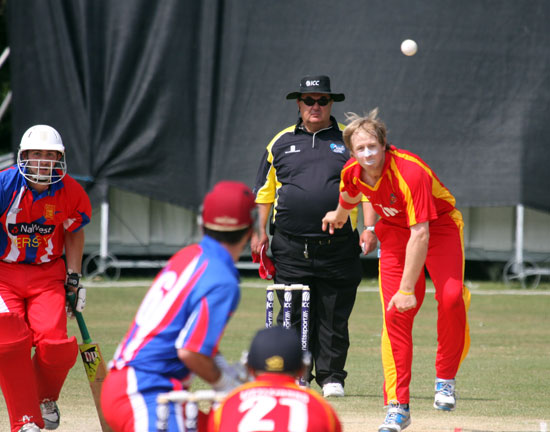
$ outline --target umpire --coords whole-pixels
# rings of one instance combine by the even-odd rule
[[[350,155],[343,142],[342,133],[343,127],[331,114],[332,103],[343,101],[345,97],[343,93],[332,93],[328,76],[307,76],[301,79],[299,91],[288,93],[286,99],[296,99],[300,115],[297,123],[279,132],[268,145],[258,171],[255,188],[260,223],[259,238],[252,238],[251,251],[260,254],[262,247],[269,248],[269,238],[265,229],[271,213],[269,224],[272,236],[271,249],[276,270],[275,284],[306,284],[311,288],[310,345],[316,375],[308,377],[309,382],[314,378],[322,388],[324,397],[344,395],[344,384],[347,374],[344,369],[349,345],[348,321],[354,304],[361,275],[359,237],[355,227],[357,214],[352,215],[344,227],[331,237],[321,230],[321,221],[326,212],[338,205],[340,172]],[[300,292],[293,291],[292,327],[300,330]],[[283,301],[283,292],[278,290],[279,302]],[[278,323],[282,324],[282,313],[278,313]]]

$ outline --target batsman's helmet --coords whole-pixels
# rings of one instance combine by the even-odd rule
[[[35,183],[48,184],[58,183],[66,174],[65,149],[60,135],[53,127],[46,125],[35,125],[28,129],[23,135],[20,145],[17,158],[17,165],[20,172],[27,180]],[[57,161],[45,160],[30,160],[22,154],[29,150],[39,150],[56,151],[61,154],[61,158]],[[49,174],[40,173],[41,168],[49,168]],[[31,166],[34,170],[28,170]]]

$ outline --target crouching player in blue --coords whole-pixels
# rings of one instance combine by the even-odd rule
[[[56,402],[68,373],[76,361],[78,350],[76,338],[67,336],[66,294],[65,286],[69,285],[76,294],[76,309],[81,312],[85,304],[85,291],[79,284],[84,243],[84,226],[90,221],[91,209],[89,198],[81,186],[66,173],[65,150],[61,137],[55,129],[46,125],[34,125],[23,134],[18,154],[17,165],[0,172],[0,384],[10,418],[11,432],[39,432],[41,428],[56,429],[60,422],[60,413]],[[35,351],[31,360],[31,349],[34,345]],[[66,262],[61,257],[65,251]]]
[[[217,184],[206,196],[203,203],[202,218],[204,237],[200,243],[186,247],[175,254],[157,276],[139,308],[126,336],[117,349],[110,365],[110,371],[103,385],[101,403],[105,418],[115,432],[156,431],[157,394],[175,390],[184,390],[189,387],[192,375],[197,375],[218,391],[228,391],[240,384],[235,370],[228,366],[217,349],[227,322],[237,307],[240,298],[239,277],[235,264],[251,237],[255,220],[254,194],[242,183],[225,181]],[[171,404],[169,431],[184,431],[183,406]]]

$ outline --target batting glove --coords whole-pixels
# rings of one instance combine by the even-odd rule
[[[218,392],[226,393],[239,386],[242,384],[240,381],[229,375],[221,369],[221,374],[218,380],[211,385],[213,389]]]
[[[78,312],[82,312],[86,304],[86,289],[81,285],[80,280],[82,275],[73,271],[69,269],[66,276],[65,288],[68,295],[68,301],[70,308]]]
[[[242,384],[246,379],[242,374],[241,370],[233,365],[229,365],[221,353],[219,353],[213,358],[214,362],[219,369],[221,373],[221,375],[217,382],[212,384],[213,389],[220,392],[227,392],[238,386]]]
[[[232,364],[228,364],[226,360],[222,354],[218,353],[214,358],[214,362],[220,370],[224,372],[241,383],[243,383],[249,380],[248,372],[246,366],[246,360],[241,359],[241,361]]]

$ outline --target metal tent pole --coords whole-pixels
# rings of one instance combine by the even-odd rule
[[[99,274],[104,274],[106,270],[106,265],[108,257],[108,242],[109,220],[109,210],[108,193],[105,198],[101,205],[101,214],[100,237],[100,253],[99,266],[98,270]]]
[[[516,215],[515,246],[515,266],[514,273],[523,273],[523,268],[524,258],[523,254],[524,242],[524,207],[521,203],[516,206]]]

